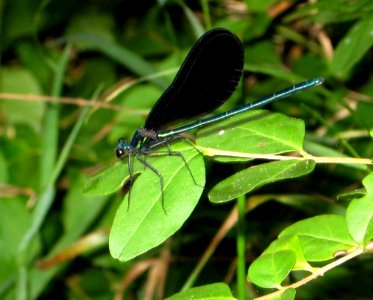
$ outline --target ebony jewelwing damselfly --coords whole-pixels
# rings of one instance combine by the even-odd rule
[[[302,91],[322,84],[323,78],[315,78],[290,87],[236,109],[233,109],[215,116],[204,118],[180,127],[170,128],[172,124],[205,115],[222,105],[234,92],[242,76],[244,62],[243,47],[237,36],[225,29],[219,28],[208,31],[198,40],[190,51],[172,83],[155,104],[148,115],[144,127],[137,130],[129,143],[123,138],[119,139],[116,146],[116,157],[121,158],[128,155],[128,165],[130,185],[129,194],[133,181],[133,157],[138,158],[140,162],[150,169],[159,177],[162,194],[162,206],[164,210],[163,187],[163,175],[146,161],[146,156],[155,152],[157,148],[166,145],[175,140],[183,138],[179,135],[187,131],[212,124],[252,109],[258,108],[275,101]],[[180,156],[184,161],[190,173],[189,168],[181,154],[173,151],[169,148],[169,155]]]

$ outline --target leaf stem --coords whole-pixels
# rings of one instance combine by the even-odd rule
[[[362,255],[360,254],[364,253],[364,249],[362,248],[356,248],[356,249],[350,252],[346,255],[336,260],[331,263],[324,266],[316,270],[315,272],[299,281],[294,283],[279,290],[270,294],[268,294],[264,296],[255,298],[255,300],[260,300],[273,299],[274,297],[282,295],[286,290],[292,288],[294,289],[299,287],[317,278],[318,277],[322,276],[328,271],[352,259],[357,256]]]
[[[303,156],[292,156],[272,154],[265,154],[249,153],[230,151],[219,150],[211,148],[204,147],[198,146],[199,151],[201,151],[204,155],[209,156],[229,157],[257,159],[276,160],[313,160],[317,163],[325,163],[348,164],[362,164],[369,165],[373,164],[373,160],[366,158],[338,157],[326,157],[314,156],[303,151],[302,152]]]

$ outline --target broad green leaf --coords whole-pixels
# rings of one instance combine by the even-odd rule
[[[263,254],[252,263],[249,268],[248,275],[248,279],[255,284],[264,288],[281,288],[281,282],[286,278],[293,268],[295,264],[296,260],[296,255],[293,251],[289,250],[283,250],[275,252],[268,254]]]
[[[282,153],[292,151],[301,151],[305,132],[303,121],[277,113],[271,113],[261,110],[255,110],[233,117],[214,126],[210,126],[198,132],[198,138],[197,143],[201,146],[214,148],[229,151],[234,151],[252,153],[270,154]]]
[[[198,300],[198,299],[203,300],[211,299],[224,300],[231,300],[236,299],[232,294],[228,286],[224,283],[213,283],[215,284],[210,284],[203,286],[195,287],[183,292],[177,293],[165,299],[168,300],[187,300],[191,299]]]
[[[131,198],[129,204],[127,195],[118,209],[112,227],[109,240],[110,253],[113,257],[122,261],[127,261],[139,255],[160,244],[179,229],[191,213],[197,204],[202,193],[205,182],[203,163],[203,157],[194,149],[192,148],[187,151],[183,151],[182,153],[191,172],[191,174],[181,158],[176,156],[158,157],[147,157],[147,162],[155,168],[163,176],[164,210],[162,206],[162,191],[160,185],[160,178],[152,171],[147,167],[135,182],[131,190]]]
[[[289,160],[287,161],[276,161],[262,164],[243,170],[224,180],[213,187],[209,194],[210,201],[217,203],[225,202],[234,199],[266,184],[271,183],[290,178],[295,178],[310,173],[314,168],[315,162],[311,160],[297,161],[299,160]]]
[[[358,246],[349,234],[345,218],[337,215],[321,215],[300,221],[290,226],[281,232],[279,236],[280,238],[293,235],[298,235],[301,246],[306,260],[312,262],[328,260],[334,258],[335,253],[339,251],[350,250]]]
[[[312,267],[308,264],[303,254],[303,251],[300,244],[298,236],[294,235],[295,236],[288,236],[280,238],[272,242],[271,245],[262,253],[265,254],[274,253],[279,251],[286,250],[290,250],[294,252],[296,256],[296,262],[293,268],[293,270],[303,270],[312,272],[313,271]]]
[[[337,47],[332,61],[331,70],[334,75],[338,77],[345,78],[349,73],[351,69],[363,56],[370,49],[373,44],[373,37],[372,33],[373,23],[373,13],[367,13],[367,15],[356,23],[348,32],[345,36],[339,43]]]
[[[364,197],[353,200],[348,206],[346,215],[347,225],[350,233],[357,243],[361,244],[361,245],[369,241],[373,238],[373,195],[372,191],[373,179],[373,172],[363,180],[364,186],[365,186],[368,193]]]

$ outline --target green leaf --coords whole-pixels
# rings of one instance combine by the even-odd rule
[[[257,12],[267,12],[267,10],[269,10],[271,5],[275,5],[273,4],[277,1],[275,0],[267,0],[261,1],[249,0],[244,1],[247,3],[248,7],[250,7],[250,10]]]
[[[297,161],[299,160],[289,160],[287,161],[276,161],[262,164],[243,170],[224,180],[213,187],[209,194],[210,201],[217,203],[225,202],[236,198],[252,191],[266,184],[286,179],[298,177],[310,173],[314,168],[315,162],[311,160]]]
[[[295,299],[296,293],[296,289],[292,288],[288,288],[290,289],[286,289],[283,293],[280,298],[282,300],[291,300]]]
[[[131,199],[129,204],[127,195],[117,211],[112,227],[109,240],[109,246],[111,254],[113,257],[122,261],[127,261],[139,255],[160,244],[179,229],[191,213],[197,204],[202,193],[205,182],[203,163],[203,157],[194,148],[190,148],[182,153],[191,172],[191,174],[181,158],[176,156],[158,157],[147,157],[147,162],[160,172],[163,178],[164,186],[164,211],[162,205],[162,192],[160,186],[160,178],[152,171],[147,167],[135,182],[131,190]],[[176,148],[173,144],[173,151]]]
[[[283,250],[267,254],[263,254],[251,264],[249,270],[247,279],[259,286],[266,288],[281,288],[281,282],[286,278],[293,268],[295,264],[296,260],[296,255],[293,251],[289,250]]]
[[[27,36],[31,37],[35,32],[38,25],[37,20],[35,16],[40,6],[36,2],[25,0],[15,0],[8,3],[2,2],[0,4],[2,16],[3,28],[7,28],[3,32],[4,38],[3,36],[2,44],[5,49],[6,44],[11,44],[15,42],[15,40],[19,40],[23,37]]]
[[[88,178],[83,187],[83,192],[88,196],[106,195],[113,193],[119,189],[127,179],[129,175],[128,170],[128,165],[122,161],[118,161],[111,166],[107,168],[101,172],[92,177]]]
[[[166,300],[187,300],[192,299],[196,300],[201,299],[207,300],[208,299],[227,300],[231,300],[235,299],[232,294],[228,286],[224,283],[215,283],[209,284],[204,286],[196,287],[190,289],[186,291],[175,294],[170,297],[166,298]]]
[[[334,54],[331,66],[331,70],[336,77],[345,78],[349,73],[351,69],[365,54],[371,47],[373,43],[373,36],[371,32],[373,27],[373,13],[368,13],[365,18],[363,18],[356,23],[348,32],[345,36],[339,43]]]
[[[140,76],[145,76],[150,75],[156,73],[157,70],[150,65],[149,63],[136,53],[122,46],[116,42],[106,38],[100,36],[89,34],[81,34],[77,35],[73,35],[68,37],[69,41],[82,43],[89,48],[94,49],[106,55],[116,61],[130,70],[136,74]],[[160,78],[150,78],[150,82],[151,81],[164,88],[168,85],[166,81]]]
[[[82,194],[81,187],[83,180],[83,176],[76,171],[69,175],[72,181],[72,183],[65,198],[63,202],[63,212],[62,219],[66,235],[72,235],[76,237],[83,233],[87,228],[93,221],[102,211],[103,206],[107,203],[107,197],[87,197],[87,195]]]
[[[42,118],[44,111],[44,106],[43,102],[31,101],[2,100],[0,103],[1,116],[11,124],[26,124],[30,126],[35,130],[39,130],[41,125]],[[0,91],[6,93],[29,94],[35,94],[33,95],[41,94],[41,87],[33,75],[26,70],[20,69],[12,69],[2,68],[2,82]]]
[[[284,250],[290,250],[294,252],[296,256],[296,262],[293,268],[293,270],[303,270],[312,272],[313,271],[312,267],[308,264],[303,254],[303,252],[298,236],[294,235],[292,236],[288,236],[280,238],[272,242],[270,246],[262,253],[264,254],[275,253]]]
[[[66,35],[70,36],[77,35],[82,35],[86,34],[106,39],[112,41],[115,39],[113,34],[115,25],[111,16],[102,12],[94,11],[89,11],[87,12],[83,12],[74,16],[71,20],[68,27],[66,31]],[[78,42],[77,45],[80,49],[84,49],[87,47],[89,51],[90,43]]]
[[[358,246],[349,234],[345,218],[337,215],[321,215],[300,221],[290,226],[281,232],[279,236],[280,238],[293,235],[298,235],[301,246],[305,257],[307,261],[325,261],[334,258],[335,253],[339,251],[347,251],[357,247]]]
[[[18,249],[21,241],[25,233],[29,228],[31,223],[31,217],[22,199],[15,198],[7,199],[2,198],[0,202],[0,266],[1,264],[0,273],[0,290],[4,290],[5,286],[11,284],[14,279],[16,278],[19,271],[18,258],[19,260]],[[40,240],[38,236],[32,243],[30,250],[27,254],[27,260],[31,260],[40,249]]]
[[[373,177],[373,172],[362,181],[368,192],[364,197],[353,200],[349,205],[347,209],[346,216],[347,225],[350,233],[356,242],[362,245],[369,241],[373,238],[373,195],[372,191]]]
[[[261,110],[255,110],[233,117],[214,126],[210,126],[198,132],[198,138],[197,142],[199,146],[210,147],[230,151],[237,151],[242,152],[267,154],[282,153],[292,151],[301,151],[305,132],[303,121],[298,119],[288,117],[278,113],[271,113]]]
[[[373,173],[369,174],[371,175],[366,176],[363,180],[363,184],[366,189],[367,193],[369,194],[373,194]]]

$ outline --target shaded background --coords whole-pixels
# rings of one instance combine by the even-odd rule
[[[215,233],[227,217],[233,205],[214,206],[204,197],[191,217],[180,231],[163,245],[129,263],[119,263],[109,256],[107,244],[108,232],[116,210],[123,197],[120,193],[94,199],[85,197],[80,193],[84,178],[98,169],[115,161],[113,150],[117,139],[123,136],[129,139],[135,130],[143,124],[147,112],[171,81],[187,52],[203,31],[213,27],[225,27],[238,35],[245,46],[245,72],[242,87],[222,109],[233,108],[305,79],[323,75],[326,80],[321,96],[305,93],[272,105],[268,109],[303,119],[307,129],[305,149],[320,156],[341,155],[371,157],[373,149],[369,133],[373,120],[372,50],[373,6],[371,1],[240,1],[56,1],[10,0],[1,2],[0,47],[1,55],[0,92],[0,198],[0,299],[11,299],[26,292],[23,279],[27,274],[32,298],[110,299],[124,295],[130,299],[142,299],[148,294],[160,299],[178,292]],[[368,169],[327,165],[319,167],[309,176],[264,187],[257,194],[273,194],[273,201],[266,202],[247,214],[247,260],[248,264],[264,250],[283,228],[303,218],[324,213],[343,213],[345,204],[335,200],[338,195],[361,187],[361,180],[367,173]],[[340,267],[297,291],[298,298],[368,299],[371,295],[372,259],[365,257]],[[233,229],[225,238],[198,278],[196,285],[224,281],[235,291],[235,234]],[[53,185],[46,217],[31,246],[25,251],[20,249],[22,237],[30,225],[35,202],[52,180]],[[55,164],[74,126],[80,119],[81,106],[88,106],[92,98],[98,98],[97,108],[87,116],[66,160],[56,172]],[[244,166],[218,164],[208,159],[207,190],[220,180]],[[294,202],[292,196],[280,201],[275,194],[307,194],[309,202]],[[113,90],[119,93],[107,107],[103,107],[104,100],[113,95]],[[258,289],[248,284],[248,296],[256,295]]]

